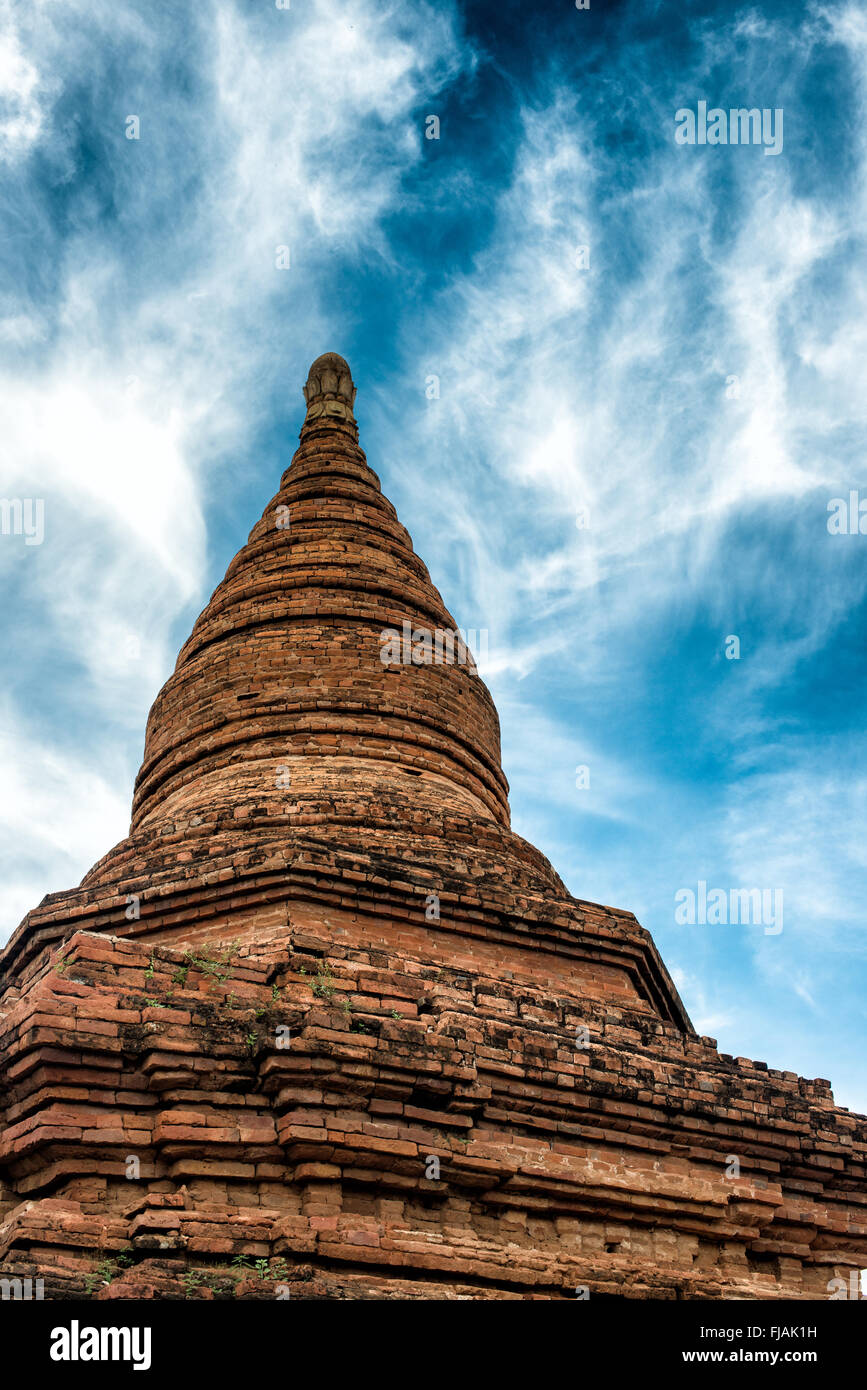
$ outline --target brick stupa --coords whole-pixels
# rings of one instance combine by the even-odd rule
[[[460,642],[452,660],[434,661],[421,637],[410,664],[382,662],[384,631],[455,632],[453,620],[358,444],[350,368],[331,353],[311,367],[300,446],[271,501],[197,622],[151,712],[128,837],[94,866],[77,889],[48,895],[23,921],[0,958],[0,1278],[42,1279],[45,1298],[178,1298],[551,1299],[589,1297],[752,1299],[829,1297],[829,1282],[867,1264],[867,1121],[835,1106],[829,1084],[719,1053],[712,1039],[697,1036],[649,935],[630,913],[572,898],[544,856],[511,831],[496,708]]]

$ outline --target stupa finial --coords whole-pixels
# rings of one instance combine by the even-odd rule
[[[353,412],[356,391],[347,362],[337,353],[329,352],[318,357],[310,367],[304,393],[307,408],[305,427],[323,419],[343,421],[350,427],[357,438],[357,428]]]

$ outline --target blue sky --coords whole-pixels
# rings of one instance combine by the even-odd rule
[[[864,442],[867,411],[867,15],[858,5],[683,3],[433,5],[202,0],[201,5],[0,0],[0,357],[0,432],[4,496],[45,499],[44,543],[0,535],[4,660],[0,710],[0,937],[46,892],[70,887],[126,830],[147,712],[194,620],[270,497],[296,446],[307,365],[323,350],[341,351],[354,369],[363,446],[460,626],[489,631],[486,678],[499,708],[515,829],[545,850],[575,895],[630,908],[652,932],[697,1026],[730,1052],[833,1081],[838,1102],[866,1112],[867,736],[864,731],[866,536],[828,534],[828,501],[866,487]],[[675,111],[697,105],[783,109],[784,147],[677,145]],[[678,924],[674,896],[698,885],[784,891],[783,932],[752,925]],[[439,140],[424,138],[428,116],[440,118]],[[290,268],[276,268],[276,247],[290,247]],[[139,116],[140,139],[126,139],[128,116]],[[727,637],[739,637],[740,659],[726,659]]]

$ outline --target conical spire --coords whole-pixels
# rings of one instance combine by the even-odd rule
[[[134,797],[133,829],[188,817],[218,805],[264,816],[293,802],[300,816],[373,821],[396,798],[403,805],[410,789],[414,806],[433,803],[508,826],[507,784],[500,765],[499,725],[493,702],[426,569],[358,444],[353,408],[356,391],[347,362],[331,352],[312,363],[304,391],[307,412],[298,449],[273,498],[204,610],[150,713],[144,758]]]
[[[253,941],[305,925],[348,940],[367,935],[440,960],[444,939],[454,935],[457,961],[468,968],[510,951],[508,980],[524,977],[527,947],[541,952],[552,981],[692,1028],[650,938],[630,915],[572,899],[545,856],[511,830],[496,710],[465,646],[454,639],[455,624],[357,442],[352,377],[345,360],[328,353],[310,368],[300,445],[274,496],[198,620],[150,714],[129,835],[95,864],[76,891],[48,896],[22,923],[3,953],[0,978],[18,979],[34,958],[75,926],[187,944],[200,937]]]

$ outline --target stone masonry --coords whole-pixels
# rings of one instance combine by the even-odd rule
[[[43,1279],[46,1298],[563,1299],[587,1289],[591,1298],[827,1299],[830,1283],[867,1264],[867,1120],[835,1106],[829,1084],[723,1054],[695,1032],[650,937],[630,913],[571,898],[545,857],[511,831],[496,709],[459,638],[450,661],[431,660],[423,635],[457,630],[358,443],[352,379],[344,359],[328,353],[311,367],[300,446],[275,495],[200,617],[150,715],[129,834],[71,891],[49,895],[24,919],[0,959],[0,1280]],[[410,625],[415,660],[383,662],[383,633]]]

